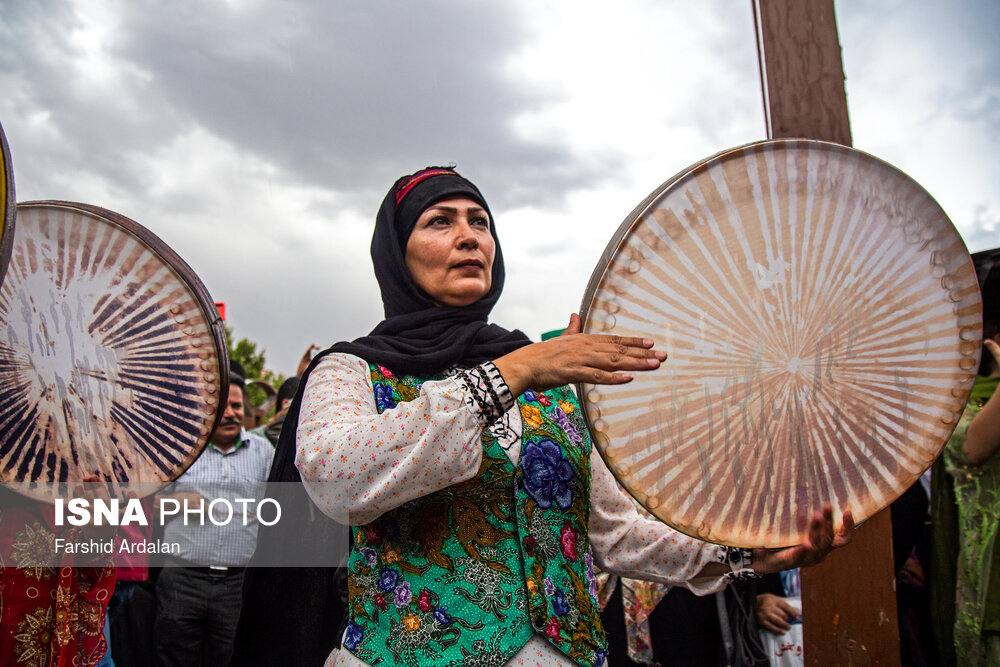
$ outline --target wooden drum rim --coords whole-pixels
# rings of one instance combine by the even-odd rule
[[[0,126],[0,179],[0,283],[1,285],[9,262],[13,244],[16,202],[12,162],[8,144],[1,124]]]

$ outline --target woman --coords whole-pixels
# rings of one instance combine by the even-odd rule
[[[648,340],[580,334],[580,318],[574,314],[563,337],[533,345],[523,334],[486,323],[505,282],[502,255],[489,208],[477,187],[449,168],[429,168],[396,181],[380,207],[372,242],[372,256],[387,318],[367,337],[334,346],[314,359],[289,422],[296,424],[296,464],[313,502],[331,517],[348,510],[353,527],[349,567],[349,620],[337,664],[464,664],[601,665],[607,653],[597,605],[593,565],[632,577],[683,585],[701,594],[718,590],[734,577],[813,563],[851,538],[853,523],[846,513],[842,531],[834,536],[829,506],[811,520],[809,544],[778,552],[751,553],[702,543],[639,516],[594,449],[569,383],[622,384],[636,372],[656,370],[667,356]]]
[[[944,465],[952,479],[957,508],[957,553],[954,557],[955,585],[949,591],[949,602],[954,603],[953,646],[959,665],[1000,665],[1000,538],[1000,458],[996,455],[1000,448],[1000,393],[996,390],[1000,379],[1000,337],[994,323],[984,342],[983,363],[972,390],[969,402],[954,432],[944,450]]]

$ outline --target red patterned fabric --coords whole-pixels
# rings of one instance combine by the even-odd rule
[[[449,174],[455,174],[454,170],[443,168],[429,168],[413,174],[410,178],[400,185],[399,189],[395,193],[395,202],[397,206],[415,186],[433,176]]]
[[[103,633],[107,605],[115,586],[115,570],[110,565],[111,555],[104,556],[94,567],[40,566],[41,554],[55,554],[50,506],[28,505],[0,512],[0,592],[0,667],[87,667],[97,664],[107,649]],[[69,563],[73,556],[63,556],[64,563]]]

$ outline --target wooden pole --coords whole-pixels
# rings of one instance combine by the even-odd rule
[[[840,47],[835,18],[833,0],[755,0],[755,17],[768,138],[810,138],[852,145]]]
[[[844,78],[833,0],[753,0],[768,138],[810,138],[852,145]],[[806,665],[900,665],[900,657],[889,509],[885,510],[858,528],[852,545],[832,554],[821,566],[802,569],[804,653]]]

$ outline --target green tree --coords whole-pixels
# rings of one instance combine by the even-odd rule
[[[242,365],[246,374],[246,379],[248,383],[254,380],[262,380],[277,390],[286,378],[283,374],[276,374],[265,368],[266,360],[266,350],[262,348],[258,349],[258,344],[245,337],[236,341],[232,327],[227,324],[224,328],[229,357]],[[263,390],[255,386],[248,386],[246,399],[252,406],[261,406],[268,397]]]
[[[232,326],[225,325],[226,340],[230,359],[236,361],[242,365],[246,374],[246,380],[261,378],[265,363],[265,354],[266,350],[262,349],[258,352],[258,344],[245,337],[235,342]]]

